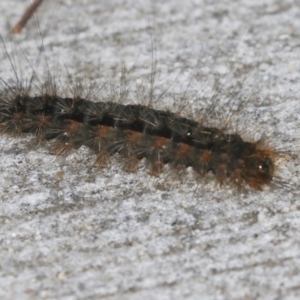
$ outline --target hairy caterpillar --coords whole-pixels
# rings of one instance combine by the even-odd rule
[[[124,105],[111,102],[94,102],[79,98],[66,98],[45,94],[33,97],[26,94],[13,94],[8,98],[6,93],[2,93],[1,98],[0,116],[1,132],[16,135],[23,133],[33,133],[41,140],[55,139],[59,145],[56,154],[64,152],[68,147],[75,148],[85,145],[95,150],[98,156],[97,160],[103,162],[105,158],[116,153],[125,158],[128,171],[134,171],[140,159],[145,158],[150,162],[152,174],[159,174],[163,164],[168,163],[177,167],[191,167],[200,174],[205,174],[212,170],[220,184],[228,181],[240,188],[244,183],[255,189],[260,189],[272,181],[274,170],[274,152],[269,149],[264,149],[257,143],[245,142],[238,134],[227,134],[216,128],[206,127],[194,121],[166,111],[155,110],[146,106],[136,105]]]
[[[45,82],[37,81],[37,87],[34,79],[27,88],[19,82],[17,87],[3,82],[1,94],[0,120],[2,133],[18,136],[22,133],[33,133],[39,141],[55,140],[52,153],[57,154],[67,153],[71,149],[76,149],[83,145],[92,149],[97,155],[97,165],[103,167],[108,165],[109,156],[117,154],[125,161],[125,170],[132,172],[136,170],[140,160],[145,158],[150,167],[150,174],[159,175],[166,163],[177,169],[191,167],[202,176],[210,172],[214,174],[218,184],[230,183],[240,189],[245,185],[258,190],[271,183],[276,171],[276,161],[279,157],[275,149],[260,141],[247,141],[237,133],[227,132],[223,128],[211,127],[201,120],[195,120],[184,117],[177,113],[162,110],[139,104],[123,104],[114,101],[114,93],[106,95],[104,101],[101,92],[96,96],[97,102],[84,98],[80,93],[69,95],[56,88],[55,82],[50,74]],[[134,102],[126,91],[122,96],[121,102]],[[80,82],[77,87],[70,88],[74,90],[79,86],[83,88]],[[152,85],[150,93],[154,93]]]

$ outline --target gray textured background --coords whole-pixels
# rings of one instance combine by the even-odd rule
[[[86,149],[81,149],[65,158],[51,156],[46,148],[35,149],[28,138],[14,138],[0,137],[0,299],[246,299],[299,299],[300,295],[300,200],[297,191],[299,187],[299,161],[296,155],[289,160],[285,154],[278,171],[282,185],[275,185],[262,192],[244,191],[240,194],[228,187],[218,188],[210,177],[205,180],[195,180],[189,170],[180,176],[168,171],[158,179],[150,177],[142,166],[136,174],[126,174],[115,158],[110,169],[98,171],[93,167],[94,156]],[[109,85],[118,87],[123,61],[126,67],[132,101],[139,102],[133,91],[143,83],[147,87],[151,71],[152,49],[157,62],[156,93],[170,88],[155,106],[179,111],[182,103],[186,106],[185,113],[199,120],[202,115],[201,109],[213,101],[220,116],[211,118],[222,124],[222,110],[226,110],[233,103],[234,112],[230,119],[238,131],[248,138],[256,138],[264,132],[269,137],[270,143],[283,150],[297,154],[299,147],[299,131],[300,1],[200,1],[130,1],[46,1],[39,9],[38,18],[45,45],[48,65],[53,75],[59,76],[58,83],[64,85],[66,71],[74,77],[84,77],[87,81],[107,81]],[[9,41],[8,26],[16,23],[28,3],[24,1],[1,0],[0,31],[20,77],[27,79],[32,70],[28,61],[34,66],[41,45],[36,22],[32,21],[17,39],[22,52],[16,42]],[[0,56],[0,77],[12,84],[13,72],[2,46]],[[43,55],[37,68],[40,78],[46,69]],[[179,97],[185,93],[185,97],[179,104]],[[194,73],[194,78],[189,87],[189,80]],[[151,35],[149,25],[154,28]]]

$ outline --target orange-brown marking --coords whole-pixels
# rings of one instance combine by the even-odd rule
[[[253,179],[247,180],[247,184],[251,187],[257,190],[262,190],[262,183],[258,180],[255,178],[251,178]]]
[[[127,143],[135,143],[138,138],[142,135],[142,133],[129,130],[128,132]]]
[[[200,160],[202,163],[206,163],[210,161],[211,157],[211,151],[209,150],[205,150],[201,153]]]
[[[98,126],[97,137],[99,140],[105,137],[106,137],[107,134],[112,130],[113,130],[113,128],[108,126],[100,125]]]
[[[95,166],[96,164],[97,168],[102,169],[107,167],[110,160],[110,156],[109,153],[108,153],[104,151],[100,151],[95,162]]]
[[[66,128],[66,132],[69,134],[71,134],[77,132],[79,128],[83,126],[83,124],[82,123],[71,120],[70,119]]]
[[[169,139],[167,139],[163,137],[157,137],[154,144],[154,148],[157,149],[162,149],[168,140]]]
[[[133,156],[126,158],[124,166],[124,170],[129,173],[135,173],[137,171],[138,165],[140,160],[135,157],[131,157]]]
[[[164,165],[163,163],[157,161],[157,162],[152,163],[150,172],[148,173],[151,175],[157,177],[160,175],[163,169]]]
[[[177,149],[177,154],[180,156],[186,156],[190,150],[191,148],[191,146],[181,143],[183,144],[180,144],[178,151]]]
[[[41,115],[40,117],[39,115],[38,122],[42,125],[44,125],[48,123],[52,118],[52,116],[48,115]]]
[[[48,115],[40,115],[37,120],[37,125],[40,129],[44,127],[52,120],[52,116]]]
[[[12,119],[15,123],[19,122],[23,117],[23,113],[21,112],[17,112],[13,114]]]

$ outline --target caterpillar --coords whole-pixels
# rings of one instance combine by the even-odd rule
[[[90,148],[96,155],[96,166],[103,168],[108,166],[111,155],[118,155],[124,163],[124,169],[128,172],[135,172],[141,160],[145,160],[151,175],[159,176],[163,170],[164,165],[170,165],[175,171],[190,167],[201,177],[211,172],[219,185],[228,184],[235,187],[239,190],[247,186],[256,190],[261,190],[272,182],[277,170],[276,162],[280,157],[276,149],[260,140],[252,141],[243,138],[240,134],[227,131],[223,128],[210,126],[204,121],[187,118],[178,113],[154,108],[150,105],[136,104],[123,104],[115,101],[113,93],[104,97],[100,90],[95,102],[77,93],[71,95],[65,94],[56,88],[55,81],[50,74],[45,82],[31,82],[29,88],[18,82],[16,86],[9,85],[3,80],[0,95],[0,125],[2,133],[17,136],[24,134],[31,134],[41,143],[53,140],[51,153],[57,155],[68,153],[72,149],[77,149],[83,146]],[[125,102],[133,102],[131,98],[127,99],[128,94],[124,93],[121,100]],[[71,90],[84,89],[79,81],[79,86],[70,88]]]
[[[38,96],[12,94],[8,96],[2,92],[1,97],[0,120],[1,132],[13,134],[30,133],[35,135],[41,140],[50,140],[55,139],[57,144],[56,154],[65,152],[69,147],[78,148],[84,145],[94,150],[98,156],[97,160],[101,166],[106,166],[105,159],[111,155],[118,154],[126,160],[126,171],[135,171],[139,160],[145,158],[151,167],[151,174],[158,175],[164,164],[169,164],[175,167],[191,167],[198,173],[203,175],[209,172],[213,172],[219,184],[229,182],[236,185],[240,189],[244,183],[258,190],[272,181],[275,165],[274,160],[275,154],[272,150],[258,144],[245,141],[237,134],[228,134],[216,128],[204,126],[197,122],[177,115],[167,111],[156,110],[143,105],[124,105],[111,102],[94,102],[79,98],[66,98],[45,94]]]

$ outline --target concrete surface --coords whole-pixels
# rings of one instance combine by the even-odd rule
[[[157,61],[156,94],[166,91],[155,105],[177,111],[184,106],[186,114],[198,119],[208,116],[202,109],[213,102],[216,114],[211,116],[210,121],[222,124],[230,107],[234,111],[229,120],[244,137],[257,138],[264,132],[271,144],[284,151],[278,172],[281,177],[274,185],[262,192],[244,190],[240,194],[228,187],[217,188],[210,176],[204,180],[195,180],[190,170],[178,176],[169,171],[158,179],[150,177],[142,166],[136,174],[125,174],[116,158],[112,158],[111,168],[99,171],[93,167],[94,156],[86,149],[82,149],[64,158],[50,155],[47,148],[35,148],[28,137],[0,137],[0,299],[258,299],[300,299],[300,231],[299,164],[298,153],[299,145],[300,5],[298,1],[246,1],[200,1],[144,1],[128,0],[96,1],[45,1],[38,11],[39,32],[37,24],[33,19],[21,35],[11,42],[8,28],[18,20],[29,2],[5,0],[0,2],[0,31],[20,78],[26,80],[34,67],[41,78],[48,67],[62,86],[67,80],[67,73],[73,78],[80,77],[99,86],[106,80],[107,94],[114,85],[119,92],[120,76],[124,62],[131,92],[129,101],[140,101],[134,91],[144,85],[149,86],[152,61]],[[11,85],[14,74],[3,46],[0,49],[0,77]],[[36,63],[41,43],[40,36],[44,36],[47,62],[42,52],[38,65]]]

